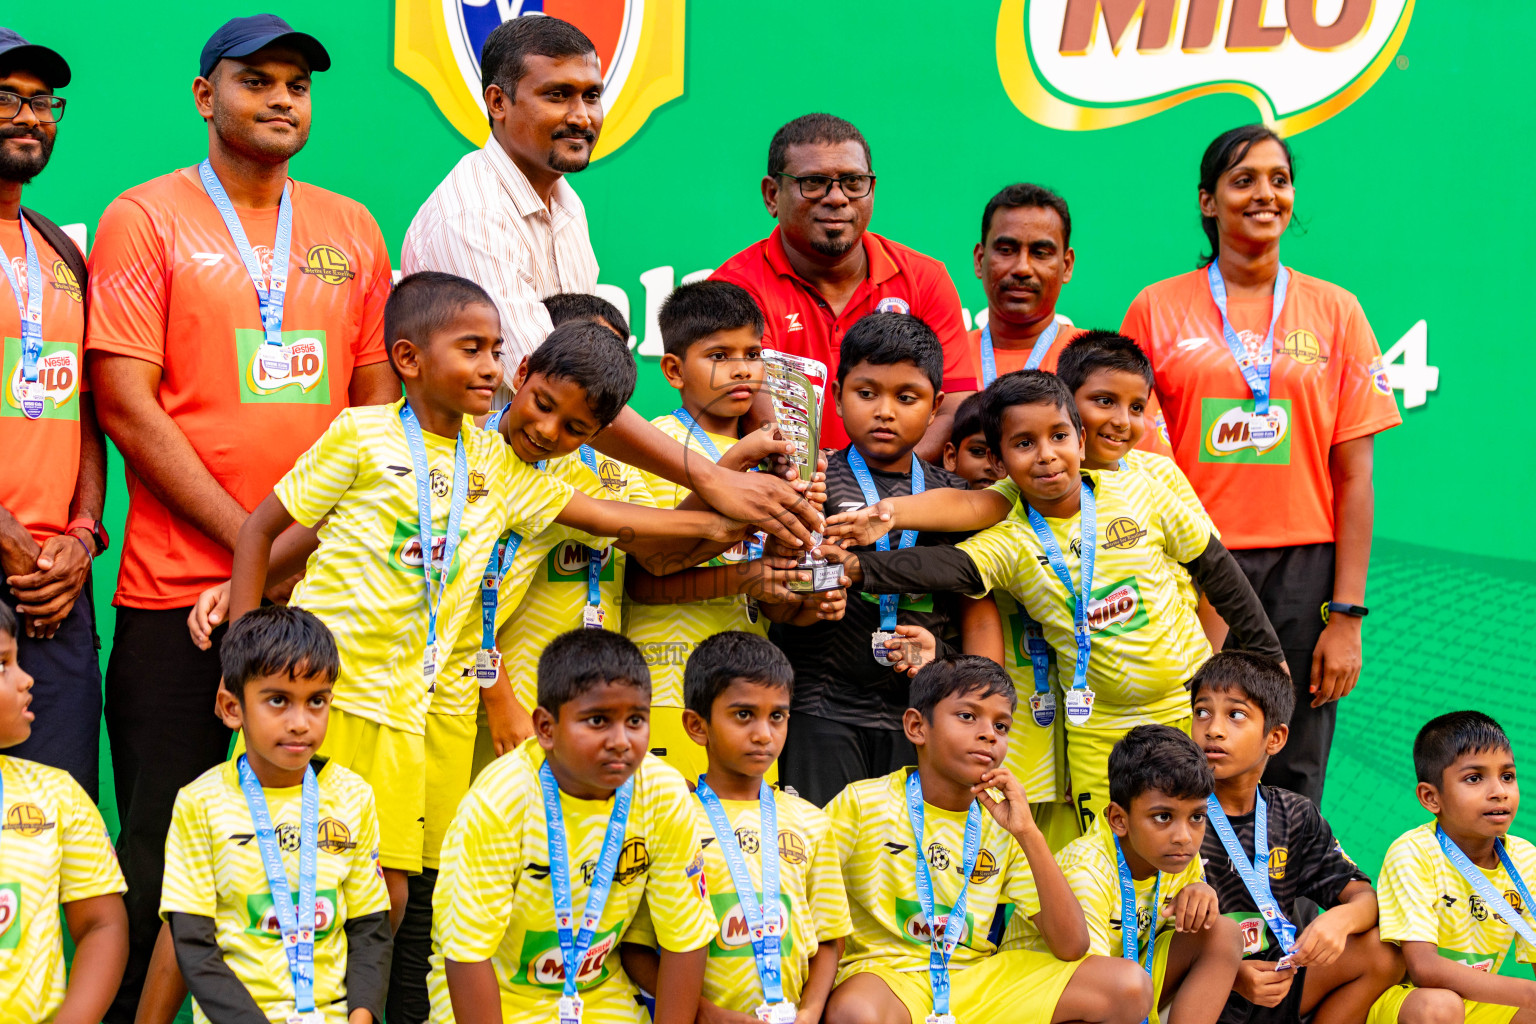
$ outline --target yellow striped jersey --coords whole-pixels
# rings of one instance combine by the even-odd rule
[[[625,599],[625,633],[643,652],[652,674],[652,703],[658,706],[683,707],[683,667],[695,646],[716,633],[739,630],[766,636],[768,624],[754,603],[744,596],[736,595],[689,603],[649,605]],[[653,425],[686,447],[688,457],[714,460],[673,414],[653,418]],[[657,508],[675,508],[691,493],[687,488],[651,474],[642,474]],[[740,564],[748,560],[746,541],[705,563],[709,566]],[[722,454],[737,442],[737,438],[714,434],[706,434]]]
[[[822,810],[796,796],[775,789],[779,854],[784,1000],[798,1003],[808,972],[808,965],[819,944],[849,935],[852,927],[830,820]],[[709,898],[718,926],[710,943],[702,996],[724,1008],[751,1015],[764,1000],[746,920],[727,863],[701,802],[693,798],[696,823],[703,841]],[[752,897],[761,904],[761,843],[758,801],[721,801],[756,888]],[[656,945],[654,927],[647,902],[623,940],[649,946]]]
[[[1188,705],[1185,683],[1212,653],[1191,603],[1181,592],[1172,564],[1194,560],[1208,547],[1211,534],[1204,520],[1147,473],[1083,470],[1095,487],[1097,531],[1096,563],[1088,613],[1092,642],[1087,681],[1096,694],[1095,714],[1159,714]],[[1077,657],[1073,620],[1073,599],[1047,562],[1045,551],[1019,501],[1008,518],[956,545],[974,562],[988,590],[1004,590],[1013,596],[1040,624],[1057,657],[1061,682],[1069,687]],[[1080,577],[1080,513],[1065,519],[1044,519],[1061,549],[1075,588]]]
[[[251,815],[239,782],[236,759],[211,768],[178,793],[168,836],[160,914],[186,913],[214,919],[222,958],[270,1021],[282,1021],[295,1010],[293,985]],[[319,821],[316,880],[315,1001],[327,1024],[345,1024],[347,1016],[345,923],[390,908],[378,858],[378,824],[373,792],[362,778],[339,764],[326,762],[318,770]],[[263,789],[295,902],[298,894],[302,786]],[[209,1018],[195,1005],[195,1020],[205,1024]]]
[[[1065,712],[1054,648],[1049,653],[1050,665],[1046,675],[1047,684],[1055,698],[1055,717],[1049,726],[1037,725],[1029,702],[1035,691],[1034,671],[1027,644],[1030,635],[1042,636],[1039,626],[1007,592],[999,590],[991,595],[997,606],[1003,629],[1005,668],[1014,684],[1018,697],[1013,726],[1009,734],[1004,765],[1021,784],[1031,805],[1064,801],[1068,798],[1067,774],[1064,738]]]
[[[908,816],[905,788],[909,768],[886,776],[851,783],[828,805],[854,928],[845,947],[843,963],[870,959],[897,970],[927,970],[930,929],[917,895],[914,834]],[[955,968],[975,963],[996,952],[988,933],[1000,903],[1011,905],[1006,914],[1031,916],[1039,912],[1038,896],[1023,848],[983,809],[981,846],[971,875],[966,908],[966,927],[950,961]],[[962,886],[962,858],[966,812],[947,811],[925,803],[923,851],[929,866],[939,927],[943,927]]]
[[[1498,974],[1514,937],[1518,962],[1536,963],[1536,950],[1519,937],[1514,928],[1488,906],[1445,856],[1436,839],[1434,821],[1405,832],[1388,848],[1378,878],[1379,923],[1381,938],[1389,942],[1421,941],[1434,944],[1444,957],[1489,973]],[[1528,887],[1536,882],[1536,847],[1524,839],[1508,834],[1504,840],[1508,855]],[[1536,908],[1526,907],[1502,864],[1493,870],[1478,867],[1515,912],[1523,914],[1528,923],[1536,923]]]
[[[126,891],[124,881],[102,818],[81,787],[64,771],[11,756],[0,755],[0,775],[4,788],[3,824],[0,834],[0,966],[0,1020],[22,1024],[53,1019],[66,995],[66,971],[59,905]]]
[[[345,409],[274,490],[295,521],[309,527],[326,520],[291,603],[315,613],[334,633],[341,658],[341,673],[334,690],[334,706],[366,719],[420,736],[432,695],[422,677],[428,615],[418,530],[417,493],[410,453],[399,414],[402,403]],[[468,463],[468,486],[459,546],[449,571],[438,619],[438,675],[442,677],[465,617],[473,614],[478,631],[478,593],[482,570],[497,535],[509,527],[532,533],[544,530],[568,503],[572,488],[520,461],[497,433],[477,429],[467,417],[462,431]],[[455,442],[426,432],[424,436],[430,468],[435,559],[442,559],[453,483]]]
[[[479,775],[462,801],[444,841],[433,911],[433,951],[429,984],[433,1022],[448,1024],[454,1020],[443,961],[493,962],[500,985],[503,1020],[554,1020],[565,971],[555,927],[546,824],[538,772],[546,754],[533,739],[492,763]],[[716,922],[706,897],[703,860],[689,793],[680,773],[648,754],[637,771],[624,843],[608,899],[590,948],[576,970],[588,1022],[637,1021],[634,987],[619,966],[618,944],[645,896],[652,907],[660,946],[677,952],[701,948],[716,935]],[[571,873],[573,906],[580,915],[613,807],[613,800],[582,800],[560,793]]]

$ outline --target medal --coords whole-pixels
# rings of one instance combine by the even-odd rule
[[[1075,726],[1084,726],[1089,720],[1092,713],[1092,707],[1095,695],[1092,690],[1085,686],[1080,688],[1075,687],[1069,690],[1064,694],[1066,718],[1069,723]]]
[[[1029,703],[1033,720],[1038,727],[1047,728],[1054,723],[1056,715],[1056,695],[1048,690],[1042,693],[1038,692],[1030,696]]]
[[[583,1011],[583,1003],[579,996],[571,995],[558,998],[558,1024],[581,1024]]]
[[[873,658],[879,664],[889,667],[894,665],[899,659],[899,654],[886,646],[886,642],[897,637],[896,633],[882,629],[875,631],[871,634],[871,645]]]
[[[19,398],[23,414],[29,419],[38,419],[43,413],[45,392],[42,384],[37,381],[29,382],[23,379],[18,381]]]
[[[489,650],[483,649],[476,651],[474,672],[478,684],[482,689],[494,685],[497,679],[500,662],[500,653],[493,648]]]
[[[290,1014],[287,1019],[287,1024],[324,1024],[324,1017],[322,1011],[317,1010],[307,1013],[298,1013]]]
[[[593,629],[604,629],[605,612],[599,605],[588,604],[583,607],[583,627]]]
[[[956,1024],[956,1017],[952,1014],[934,1014],[930,1013],[925,1018],[925,1024]]]
[[[782,1002],[774,1003],[765,1003],[758,1006],[755,1010],[755,1015],[758,1020],[772,1024],[794,1024],[796,1013],[796,1006],[792,1003]]]
[[[1074,726],[1084,726],[1091,716],[1094,694],[1087,684],[1087,675],[1091,653],[1091,626],[1088,615],[1092,594],[1097,539],[1095,495],[1087,479],[1081,481],[1080,514],[1080,584],[1074,584],[1062,550],[1044,517],[1032,507],[1027,507],[1029,522],[1044,551],[1050,568],[1065,588],[1072,608],[1076,651],[1072,686],[1064,695],[1067,721]],[[1041,661],[1031,649],[1031,659],[1036,667],[1037,696],[1042,680],[1040,669]]]

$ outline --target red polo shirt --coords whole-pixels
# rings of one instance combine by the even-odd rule
[[[835,378],[843,335],[860,317],[875,311],[912,313],[933,328],[944,350],[943,391],[976,391],[975,371],[971,370],[959,297],[943,263],[869,231],[862,236],[868,259],[868,274],[837,317],[815,287],[793,272],[776,227],[771,235],[728,259],[711,277],[739,285],[751,293],[766,317],[764,347],[820,360],[826,364],[829,379]],[[849,441],[829,392],[826,398],[821,446],[842,449]]]

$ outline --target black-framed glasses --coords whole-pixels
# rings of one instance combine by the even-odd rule
[[[832,183],[836,182],[845,197],[849,199],[858,199],[867,196],[872,190],[876,177],[871,174],[848,174],[835,177],[823,175],[797,176],[780,171],[781,176],[797,182],[800,195],[806,199],[820,199],[829,194]]]
[[[13,120],[20,114],[23,104],[30,104],[37,121],[45,123],[55,123],[61,120],[67,101],[62,97],[49,94],[43,94],[27,97],[8,91],[0,91],[0,120]]]

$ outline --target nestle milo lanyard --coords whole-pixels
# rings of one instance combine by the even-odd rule
[[[552,897],[557,935],[562,957],[563,992],[558,1002],[558,1024],[581,1024],[583,1007],[577,992],[577,983],[583,964],[604,911],[623,845],[634,785],[633,776],[615,791],[614,803],[601,850],[590,884],[579,928],[575,928],[569,858],[558,786],[549,762],[545,760],[541,765],[539,775],[544,804]]]
[[[1032,718],[1037,727],[1048,728],[1054,724],[1057,710],[1056,697],[1049,685],[1049,672],[1051,649],[1049,644],[1044,638],[1041,626],[1021,608],[1022,627],[1024,644],[1030,660],[1035,690],[1028,700]]]
[[[1253,397],[1254,406],[1249,428],[1251,438],[1265,446],[1274,441],[1280,429],[1279,417],[1270,413],[1271,383],[1275,329],[1282,312],[1288,288],[1289,271],[1281,265],[1274,284],[1271,317],[1268,330],[1257,357],[1250,357],[1229,318],[1226,286],[1217,262],[1213,260],[1207,267],[1209,289],[1221,317],[1224,339]]]
[[[17,305],[22,345],[20,375],[18,381],[17,396],[26,419],[37,419],[42,415],[44,404],[44,389],[38,378],[43,344],[41,307],[43,287],[40,262],[29,225],[24,216],[19,219],[25,253],[26,279],[26,298],[23,302],[20,282],[7,254],[0,248],[0,260]]]
[[[260,262],[224,189],[209,161],[205,159],[199,166],[199,174],[205,190],[217,209],[238,251],[257,293],[264,340],[257,360],[267,377],[279,380],[289,377],[291,367],[282,342],[283,309],[285,301],[293,216],[290,185],[285,182],[280,204],[270,274],[264,274]]]
[[[751,940],[755,965],[764,995],[764,1003],[756,1008],[755,1017],[770,1024],[794,1024],[796,1006],[784,1000],[782,980],[782,923],[780,898],[780,871],[775,797],[767,782],[760,782],[759,806],[762,895],[760,904],[736,834],[718,796],[701,775],[697,785],[696,794],[708,817],[719,848],[724,857]]]
[[[682,406],[673,411],[672,416],[687,429],[691,438],[710,458],[714,462],[718,463],[721,457],[721,453],[711,437],[702,428],[691,414]],[[764,547],[765,535],[759,531],[748,542],[748,560],[756,560],[762,557]],[[749,607],[755,607],[755,603],[748,597]]]
[[[1122,954],[1125,959],[1140,963],[1150,978],[1153,972],[1153,954],[1157,930],[1160,901],[1161,871],[1157,873],[1152,893],[1151,910],[1151,921],[1145,955],[1140,955],[1138,909],[1134,882],[1118,837],[1113,837],[1116,854],[1121,903]],[[1144,1018],[1142,1024],[1147,1024],[1148,1018]]]
[[[1060,323],[1053,317],[1051,322],[1037,338],[1026,361],[1024,369],[1038,369],[1059,333]],[[982,379],[983,387],[989,386],[998,376],[993,346],[990,333],[990,323],[982,329],[979,341],[979,346],[982,365]]]
[[[872,634],[871,643],[873,658],[881,665],[892,666],[900,657],[886,646],[886,642],[896,636],[897,616],[901,594],[881,594],[878,599],[879,615],[879,630]],[[847,462],[854,475],[867,506],[874,506],[881,500],[866,462],[856,446],[850,446],[847,451]],[[910,492],[914,497],[925,491],[925,477],[922,461],[914,453],[911,457]],[[919,531],[902,530],[896,549],[905,550],[915,546]],[[890,551],[891,547],[889,535],[882,535],[875,544],[877,551]]]
[[[314,948],[316,924],[316,888],[318,833],[318,786],[314,771],[306,765],[302,785],[300,835],[299,892],[295,903],[264,793],[247,757],[242,754],[237,761],[238,778],[253,822],[256,839],[294,988],[295,1012],[286,1017],[288,1024],[321,1024],[324,1015],[316,1009],[314,994]]]
[[[603,561],[603,549],[587,548],[588,561],[586,602],[583,607],[583,619],[582,624],[583,628],[604,629],[605,615],[601,605],[601,592],[600,585]],[[600,480],[594,449],[585,444],[580,447],[580,458],[593,475]]]
[[[1267,832],[1267,806],[1262,787],[1257,787],[1256,796],[1254,830],[1254,858],[1249,860],[1216,795],[1207,796],[1208,818],[1214,827],[1229,858],[1269,929],[1274,935],[1283,955],[1276,968],[1290,967],[1289,958],[1295,946],[1297,928],[1281,911],[1271,889],[1268,869],[1269,851]]]
[[[1081,482],[1080,515],[1080,584],[1075,586],[1061,549],[1043,516],[1027,504],[1029,522],[1044,549],[1051,569],[1067,590],[1068,599],[1072,603],[1076,651],[1072,687],[1064,694],[1067,722],[1076,726],[1086,725],[1092,713],[1094,693],[1086,684],[1091,650],[1091,630],[1088,612],[1091,600],[1097,543],[1095,497],[1090,483],[1086,479]]]
[[[422,666],[423,677],[429,693],[434,692],[437,668],[438,614],[460,540],[461,525],[468,489],[467,459],[462,430],[456,439],[454,473],[450,502],[450,511],[441,560],[433,558],[433,540],[430,471],[426,448],[420,424],[408,401],[401,404],[400,415],[410,452],[417,493],[418,538],[422,553],[422,566],[425,583],[428,614],[428,631]]]
[[[1491,911],[1511,926],[1528,945],[1536,947],[1536,931],[1520,912],[1515,911],[1487,877],[1448,836],[1442,828],[1436,825],[1436,839],[1446,857],[1461,875],[1483,900]],[[1495,851],[1517,892],[1525,909],[1533,907],[1531,894],[1526,883],[1509,856],[1503,839],[1495,839]]]
[[[925,1024],[957,1024],[950,1010],[950,991],[949,962],[955,949],[966,932],[968,887],[979,854],[983,813],[979,803],[973,799],[968,809],[964,833],[961,870],[962,880],[961,887],[943,928],[939,927],[931,876],[927,860],[924,839],[925,808],[919,772],[913,768],[907,778],[905,789],[909,820],[914,837],[916,861],[916,888],[919,902],[929,933],[929,971],[934,1011],[926,1017]]]

